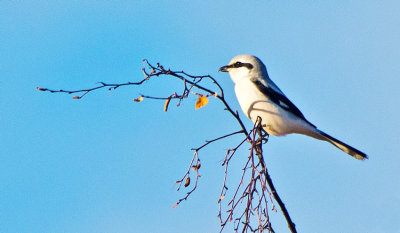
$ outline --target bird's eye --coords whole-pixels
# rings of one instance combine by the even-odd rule
[[[242,65],[242,63],[238,61],[239,62],[237,62],[232,65],[236,68],[243,66]]]

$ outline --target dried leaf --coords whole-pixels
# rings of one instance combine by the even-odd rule
[[[214,94],[215,98],[219,97],[218,96],[218,93],[216,91]]]
[[[184,187],[188,187],[190,184],[190,177],[187,177],[185,182]]]
[[[143,101],[143,96],[141,96],[137,98],[132,101],[139,102]]]
[[[220,200],[224,199],[224,197],[226,196],[222,195],[220,196]]]
[[[164,111],[167,112],[170,101],[172,96],[169,96],[166,101],[164,107]]]
[[[201,164],[199,163],[197,164],[192,166],[195,171],[199,170],[199,169],[201,166]]]
[[[173,209],[178,206],[178,203],[177,203],[171,208]]]
[[[208,101],[208,98],[204,96],[200,96],[197,100],[195,106],[195,108],[196,110],[206,105],[207,105]]]

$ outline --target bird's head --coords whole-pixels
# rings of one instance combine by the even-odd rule
[[[219,70],[219,71],[224,72],[229,72],[231,78],[236,84],[240,79],[245,79],[257,77],[268,77],[267,71],[265,66],[260,59],[252,55],[238,55],[231,60],[228,65],[222,66]]]

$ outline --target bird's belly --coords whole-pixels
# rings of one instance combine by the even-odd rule
[[[263,129],[269,134],[277,136],[281,136],[292,133],[296,133],[298,131],[296,129],[301,127],[299,120],[290,113],[275,104],[271,101],[265,96],[260,93],[257,89],[249,85],[248,88],[243,88],[243,84],[240,89],[235,87],[235,91],[240,105],[244,113],[254,122],[256,121],[258,116],[260,116],[262,120]]]
[[[260,116],[262,120],[263,129],[268,133],[272,135],[279,136],[285,135],[287,134],[294,133],[293,128],[295,124],[295,119],[292,120],[288,113],[276,105],[269,101],[258,101],[253,104],[248,106],[247,110],[249,118],[254,122],[256,121],[258,116]]]

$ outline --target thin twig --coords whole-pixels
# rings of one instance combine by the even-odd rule
[[[235,132],[219,137],[211,140],[207,140],[206,143],[197,148],[192,148],[192,150],[194,150],[198,151],[206,146],[211,143],[222,139],[228,137],[232,136],[236,134],[243,133],[243,130],[240,130]]]

